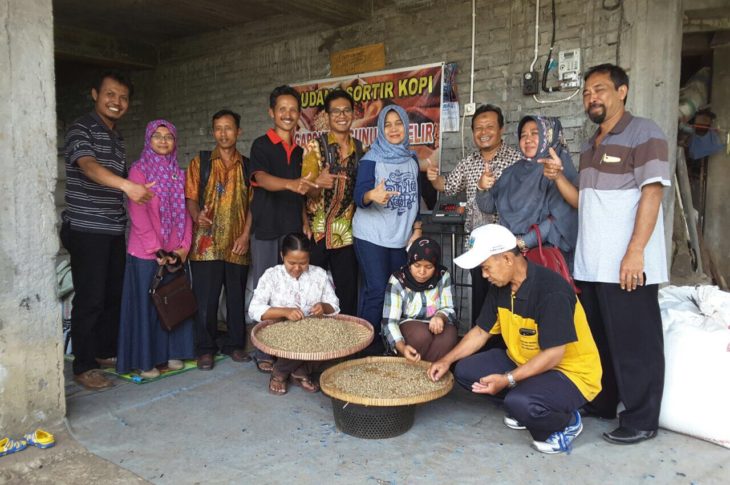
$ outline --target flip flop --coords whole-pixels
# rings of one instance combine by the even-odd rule
[[[295,376],[294,374],[290,374],[290,382],[295,385],[310,393],[317,393],[320,389],[318,384],[310,379],[309,376]]]
[[[264,373],[269,374],[273,372],[273,362],[266,360],[259,360],[254,354],[253,359],[258,371]]]
[[[279,376],[272,375],[270,379],[269,386],[268,390],[270,394],[277,395],[283,395],[288,392],[287,385],[287,379]],[[279,388],[273,387],[274,382],[283,386]]]
[[[22,450],[26,448],[27,444],[25,440],[13,440],[5,436],[0,442],[0,457],[14,453]]]
[[[36,446],[37,447],[43,449],[49,448],[55,446],[55,439],[53,435],[39,428],[33,433],[25,434],[24,439],[28,445]]]

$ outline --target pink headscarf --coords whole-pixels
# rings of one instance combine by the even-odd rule
[[[177,159],[177,131],[175,126],[166,120],[158,119],[148,123],[145,135],[145,145],[139,159],[132,165],[141,171],[147,182],[155,182],[151,189],[160,199],[160,216],[163,245],[167,245],[173,230],[177,232],[178,240],[182,241],[184,235],[186,212],[184,188],[185,178],[185,173],[179,166]],[[164,155],[160,155],[154,152],[151,146],[151,137],[159,126],[165,126],[175,138],[175,145],[171,153]]]

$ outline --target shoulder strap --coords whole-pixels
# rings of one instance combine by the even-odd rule
[[[212,152],[210,151],[200,151],[199,155],[200,157],[200,173],[199,196],[198,198],[199,206],[202,209],[205,204],[205,192],[210,176],[212,164],[211,156]]]

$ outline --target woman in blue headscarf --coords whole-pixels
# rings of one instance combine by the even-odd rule
[[[354,195],[357,206],[353,221],[354,249],[363,274],[363,283],[361,289],[358,315],[371,323],[379,336],[385,291],[389,277],[395,271],[406,264],[406,246],[422,235],[421,223],[418,219],[419,207],[418,175],[419,169],[417,158],[409,148],[408,130],[409,120],[406,110],[396,105],[389,105],[380,112],[378,119],[378,134],[375,142],[359,163]],[[383,340],[376,338],[367,353],[382,353],[384,349]]]
[[[559,248],[562,252],[571,271],[577,236],[577,210],[564,199],[555,181],[548,179],[543,172],[543,163],[561,163],[565,181],[577,187],[578,175],[564,142],[562,126],[556,117],[526,116],[520,122],[518,128],[519,144],[523,158],[504,171],[496,183],[487,175],[480,180],[476,201],[482,212],[499,214],[499,224],[506,227],[518,237],[518,246],[524,250],[538,246],[537,234],[531,226],[538,225],[543,243]]]

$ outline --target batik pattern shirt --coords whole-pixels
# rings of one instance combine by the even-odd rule
[[[226,168],[217,149],[211,153],[211,172],[205,191],[205,205],[209,210],[209,215],[213,222],[211,227],[201,227],[195,224],[191,249],[188,257],[193,261],[223,261],[235,264],[248,265],[250,261],[249,252],[239,255],[232,253],[234,241],[242,235],[250,203],[250,191],[245,173],[246,159],[236,151],[234,161],[230,168]],[[186,175],[185,198],[198,201],[200,181],[200,160],[198,156],[190,162]]]
[[[354,194],[354,189],[357,172],[357,158],[354,138],[350,140],[350,146],[347,156],[344,160],[340,160],[339,146],[333,134],[329,133],[327,137],[327,144],[337,149],[336,158],[341,161],[336,173],[347,175],[347,180],[336,179],[332,189],[323,189],[320,195],[316,197],[308,197],[306,206],[308,219],[316,242],[325,239],[326,249],[336,249],[348,246],[353,244],[352,227],[352,221],[355,209]],[[302,169],[302,176],[306,176],[310,180],[316,179],[323,168],[325,158],[315,150],[311,150],[304,157]]]
[[[465,225],[465,231],[470,232],[474,229],[486,224],[498,222],[498,215],[484,213],[478,207],[475,200],[478,189],[477,184],[484,171],[484,160],[478,150],[470,154],[459,162],[453,170],[446,176],[444,194],[450,196],[462,192],[466,192]],[[490,163],[490,167],[497,180],[503,171],[521,158],[520,152],[503,142]]]
[[[409,320],[428,320],[439,312],[445,315],[449,324],[455,324],[455,313],[451,285],[451,278],[449,273],[445,272],[439,282],[434,288],[419,292],[404,287],[395,276],[391,276],[386,287],[381,328],[390,348],[394,350],[396,342],[404,339],[399,327],[402,322]]]
[[[310,313],[313,306],[318,303],[326,303],[332,306],[334,311],[331,315],[339,313],[339,301],[335,293],[334,286],[330,277],[326,271],[320,267],[311,265],[297,278],[292,277],[286,270],[285,265],[281,264],[266,270],[259,281],[249,305],[249,315],[251,319],[258,322],[262,320],[262,316],[271,308],[299,308],[306,316]]]

